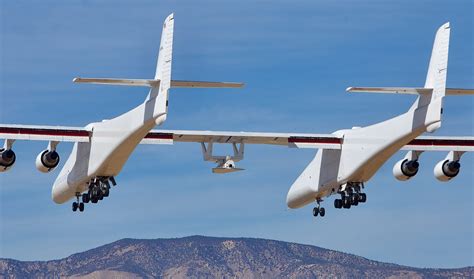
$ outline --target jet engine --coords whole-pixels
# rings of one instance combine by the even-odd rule
[[[419,168],[419,164],[417,160],[402,159],[395,164],[393,168],[393,174],[396,179],[403,181],[405,181],[409,179],[417,174]]]
[[[14,164],[16,160],[16,156],[13,150],[11,149],[0,148],[0,172],[4,172],[9,170]]]
[[[434,174],[436,178],[440,181],[448,181],[453,178],[457,176],[460,170],[460,165],[459,161],[448,160],[446,159],[437,163],[437,164],[434,169]]]
[[[36,168],[41,172],[45,173],[49,172],[53,170],[58,166],[60,159],[59,154],[54,150],[51,151],[47,149],[38,154],[35,164],[36,164]]]

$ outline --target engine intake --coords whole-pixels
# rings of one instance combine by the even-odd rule
[[[4,172],[7,171],[12,168],[16,160],[16,156],[14,151],[11,149],[6,149],[2,148],[1,150],[0,148],[0,172]]]
[[[419,168],[419,164],[417,160],[414,160],[402,159],[395,164],[393,168],[393,174],[396,179],[403,181],[405,181],[409,179],[417,174]]]
[[[435,166],[434,170],[434,174],[436,178],[440,181],[448,181],[455,177],[459,174],[460,170],[460,165],[459,161],[446,160],[442,160]]]
[[[36,164],[36,168],[41,172],[45,173],[49,172],[53,170],[58,166],[60,159],[60,157],[58,153],[54,150],[52,151],[48,150],[44,150],[38,154],[35,164]]]

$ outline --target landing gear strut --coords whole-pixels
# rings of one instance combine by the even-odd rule
[[[313,208],[313,216],[316,217],[319,215],[322,217],[326,216],[325,215],[325,208],[320,206],[320,202],[322,201],[321,199],[317,199],[316,202],[317,202],[317,206]]]

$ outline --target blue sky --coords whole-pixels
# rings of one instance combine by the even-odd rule
[[[147,89],[71,84],[74,76],[145,78],[153,77],[163,19],[175,11],[175,29],[173,75],[175,79],[230,81],[245,81],[244,90],[178,89],[171,91],[168,121],[160,128],[248,131],[329,133],[339,129],[371,124],[394,116],[406,110],[414,100],[411,96],[348,94],[344,91],[347,86],[423,86],[435,31],[443,22],[450,21],[452,26],[448,79],[449,87],[473,88],[473,2],[469,0],[422,1],[287,1],[127,1],[0,1],[0,123],[82,126],[94,121],[113,117],[139,104],[147,94]],[[32,260],[60,258],[126,237],[139,238],[166,238],[192,235],[261,237],[310,244],[355,254],[377,260],[421,267],[456,267],[474,264],[473,154],[464,155],[460,176],[448,183],[440,183],[432,176],[432,167],[446,155],[439,153],[423,153],[419,175],[405,183],[396,181],[391,174],[392,165],[402,157],[402,152],[389,160],[367,185],[368,203],[351,210],[336,210],[328,199],[326,218],[313,220],[310,206],[297,210],[287,210],[285,200],[288,188],[314,155],[314,151],[265,146],[246,146],[246,159],[239,164],[247,171],[226,175],[212,175],[213,165],[202,161],[199,144],[176,144],[172,146],[139,146],[117,178],[119,184],[109,199],[96,206],[88,206],[83,214],[72,213],[69,203],[58,206],[51,201],[51,186],[58,171],[45,175],[34,170],[34,159],[47,143],[35,142],[16,142],[17,163],[11,171],[0,175],[0,257]],[[443,126],[436,135],[474,135],[474,98],[467,96],[446,98]],[[64,163],[72,146],[66,143],[58,146]]]

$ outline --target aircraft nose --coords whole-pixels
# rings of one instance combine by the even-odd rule
[[[68,185],[67,181],[67,177],[61,176],[60,175],[53,185],[51,194],[52,198],[53,201],[58,204],[61,204],[65,202],[70,199],[71,195]]]

